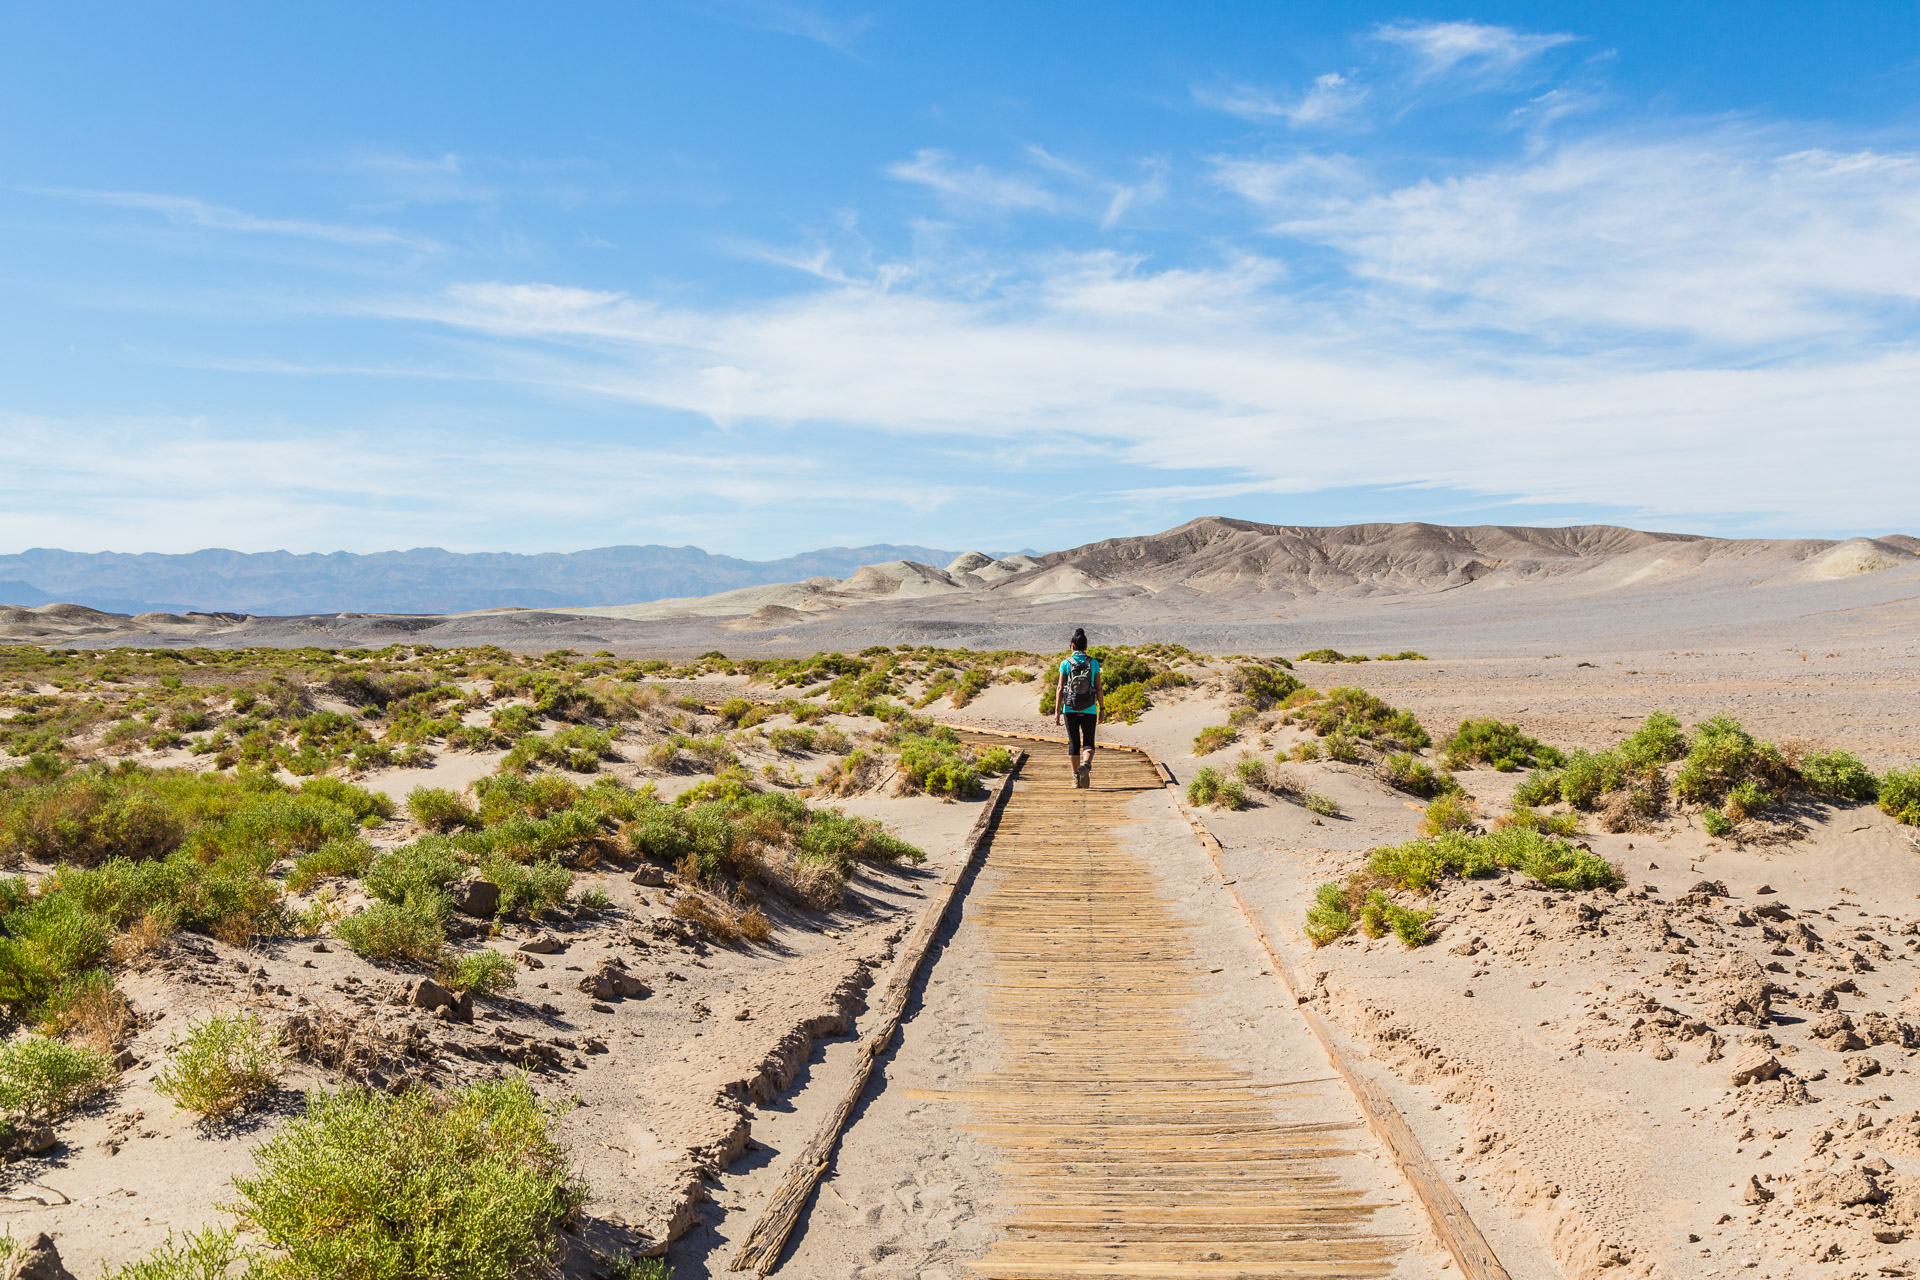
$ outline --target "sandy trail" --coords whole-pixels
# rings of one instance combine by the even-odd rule
[[[1147,760],[1133,751],[1103,751],[1092,790],[1076,791],[1059,749],[1034,745],[958,923],[936,956],[896,1051],[884,1061],[782,1266],[779,1275],[1056,1280],[1096,1276],[1430,1277],[1448,1266],[1395,1163],[1379,1147],[1247,930],[1208,927],[1238,915]],[[740,1203],[715,1234],[737,1240],[757,1207],[759,1186],[739,1185]],[[702,1261],[717,1276],[724,1264],[715,1249]]]

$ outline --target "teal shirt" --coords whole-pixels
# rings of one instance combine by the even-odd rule
[[[1098,708],[1098,698],[1081,707],[1061,707],[1063,712],[1076,714],[1095,713]],[[1089,657],[1088,662],[1092,670],[1092,674],[1096,681],[1100,670],[1100,665],[1098,661]],[[1072,659],[1070,658],[1061,662],[1059,669],[1060,674],[1063,678],[1068,674]]]

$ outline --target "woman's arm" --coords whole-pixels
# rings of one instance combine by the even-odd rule
[[[1063,707],[1065,674],[1063,670],[1057,673],[1056,688],[1056,717],[1055,722],[1058,726],[1063,723]]]

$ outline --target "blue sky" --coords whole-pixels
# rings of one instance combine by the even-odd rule
[[[1218,513],[1281,523],[1602,521],[1737,535],[1912,532],[1920,421],[1920,4],[1652,4],[804,5],[801,4],[5,5],[0,81],[0,548],[373,550],[421,545],[530,551],[658,541],[756,557],[865,541],[1051,549]]]

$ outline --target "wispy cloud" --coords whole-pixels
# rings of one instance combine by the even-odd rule
[[[367,247],[403,247],[421,250],[436,250],[441,247],[431,239],[392,228],[295,219],[265,217],[187,197],[143,192],[107,191],[50,187],[23,187],[23,192],[53,199],[138,210],[155,214],[178,226],[315,240],[343,245]]]
[[[1245,85],[1225,87],[1196,87],[1193,91],[1196,100],[1202,104],[1253,121],[1282,119],[1295,128],[1323,124],[1351,115],[1368,96],[1368,89],[1339,72],[1329,72],[1317,77],[1298,100],[1281,101],[1261,90]]]
[[[923,186],[966,203],[994,208],[1052,210],[1057,203],[1053,194],[1040,186],[1021,178],[995,173],[983,166],[956,168],[950,155],[938,149],[921,149],[911,159],[889,166],[886,172],[895,179]]]
[[[739,25],[791,35],[816,42],[843,53],[852,54],[858,37],[871,25],[872,15],[866,14],[846,20],[832,19],[816,9],[779,0],[708,0],[703,9],[713,17]]]
[[[1375,38],[1414,56],[1416,77],[1427,80],[1457,74],[1487,80],[1509,77],[1551,49],[1576,41],[1573,35],[1528,33],[1508,27],[1461,21],[1384,24],[1374,29]]]

